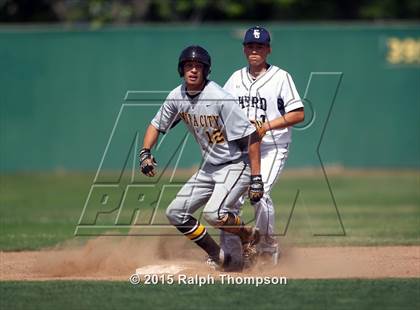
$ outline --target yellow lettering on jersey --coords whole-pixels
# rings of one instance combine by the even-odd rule
[[[194,124],[193,122],[194,125],[192,126],[198,127],[199,126],[196,115],[195,114],[192,115],[193,117]]]
[[[219,129],[221,128],[217,128],[211,132],[208,130],[205,131],[208,139],[209,144],[212,144],[225,143],[225,140],[226,142],[223,132]]]
[[[215,124],[213,127],[215,128],[219,128],[218,123],[219,116],[218,115],[214,115],[211,117],[213,117]]]
[[[187,113],[189,121],[189,123],[191,126],[193,122],[191,114]]]
[[[201,127],[207,127],[206,120],[205,116],[204,115],[200,115],[200,116],[199,118]]]
[[[208,127],[213,127],[212,122],[212,116],[211,115],[207,115],[206,117],[208,121]]]
[[[187,116],[186,118],[186,113],[185,112],[181,112],[179,113],[180,117],[184,120],[184,122],[188,123]]]
[[[225,141],[223,133],[220,129],[217,129],[213,131],[213,141],[216,143],[224,143]]]

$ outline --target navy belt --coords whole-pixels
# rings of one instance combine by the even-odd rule
[[[226,165],[239,163],[240,162],[244,160],[241,158],[237,158],[239,159],[233,160],[219,164],[210,164],[213,166],[221,166]]]

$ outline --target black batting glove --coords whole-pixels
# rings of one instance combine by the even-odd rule
[[[150,149],[143,148],[140,152],[139,156],[140,166],[141,172],[147,176],[152,177],[155,175],[155,168],[157,165],[157,163],[152,155],[150,151]]]
[[[264,186],[261,175],[252,175],[251,178],[251,182],[249,188],[248,195],[250,199],[251,203],[257,203],[263,197],[264,191]]]

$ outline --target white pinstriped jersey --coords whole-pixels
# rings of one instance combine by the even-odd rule
[[[292,79],[289,73],[274,65],[270,65],[266,72],[255,80],[250,75],[247,66],[233,73],[224,86],[224,89],[235,97],[241,109],[246,112],[247,117],[251,120],[269,121],[277,118],[284,114],[299,108],[303,108],[303,104]],[[279,144],[291,142],[291,128],[286,128],[269,131],[263,139],[263,143],[270,144]]]
[[[151,123],[155,128],[164,133],[168,131],[175,122],[182,119],[191,133],[199,144],[201,149],[204,161],[214,165],[218,165],[244,157],[244,152],[242,152],[236,140],[247,136],[254,132],[255,128],[249,121],[241,110],[235,103],[235,99],[214,82],[209,81],[199,95],[191,99],[186,93],[185,85],[183,84],[171,91]]]

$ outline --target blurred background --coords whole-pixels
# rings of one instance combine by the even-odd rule
[[[333,252],[327,250],[329,270],[317,270],[321,274],[343,270],[343,277],[351,269],[371,270],[378,278],[398,271],[399,278],[314,281],[292,279],[285,290],[275,286],[266,287],[256,295],[253,286],[236,287],[234,296],[224,287],[210,285],[196,294],[189,285],[187,295],[176,285],[173,292],[162,286],[141,287],[143,291],[127,290],[126,282],[108,284],[72,282],[0,282],[1,304],[10,309],[23,308],[61,309],[80,308],[80,300],[91,307],[121,308],[119,300],[123,297],[124,309],[138,308],[139,302],[146,308],[188,308],[192,296],[206,306],[206,296],[212,296],[211,304],[231,305],[232,295],[238,305],[256,304],[255,310],[281,304],[284,308],[315,309],[396,309],[419,308],[419,279],[402,279],[413,274],[416,265],[404,264],[415,260],[420,238],[420,0],[180,0],[176,1],[154,0],[0,0],[0,269],[4,267],[6,276],[19,270],[31,273],[38,263],[54,276],[73,275],[70,270],[79,268],[77,253],[56,256],[47,252],[42,256],[23,250],[72,249],[73,242],[87,243],[80,255],[80,274],[85,275],[85,264],[104,279],[103,267],[120,275],[130,266],[123,257],[141,261],[143,253],[160,252],[157,262],[169,259],[186,260],[194,246],[176,230],[165,230],[168,223],[164,210],[201,160],[199,150],[182,123],[167,134],[161,146],[153,152],[158,162],[158,175],[154,178],[143,177],[138,169],[137,154],[146,128],[167,93],[181,83],[177,70],[178,56],[186,45],[200,44],[210,52],[213,64],[210,78],[222,85],[234,71],[246,65],[242,49],[242,38],[245,30],[258,24],[271,31],[273,51],[268,61],[290,73],[305,104],[306,122],[295,129],[286,168],[271,194],[275,205],[276,228],[283,257],[309,264],[308,270],[324,256],[296,254],[288,256],[290,247],[342,246]],[[129,250],[125,238],[111,237],[129,235],[134,230],[138,244]],[[247,222],[254,219],[254,209],[246,204],[241,217]],[[144,236],[164,234],[158,241],[144,242]],[[87,236],[96,237],[102,233],[108,236],[91,245]],[[373,251],[343,248],[349,246],[374,246]],[[343,253],[346,258],[336,263],[330,253]],[[173,250],[178,243],[170,234],[186,243],[178,250]],[[395,245],[418,246],[412,249],[388,247]],[[372,253],[372,259],[362,265],[366,253]],[[168,174],[176,164],[180,168],[175,175]],[[174,294],[176,298],[161,298],[162,294]]]
[[[307,110],[309,118],[315,112],[319,117],[309,130],[296,132],[288,167],[310,167],[320,165],[315,150],[318,144],[324,164],[343,167],[420,168],[420,2],[415,0],[357,1],[313,1],[299,0],[243,1],[177,1],[147,0],[143,1],[67,0],[48,1],[0,0],[0,11],[1,171],[95,170],[98,166],[127,91],[169,91],[180,83],[176,70],[179,52],[187,45],[200,44],[209,50],[213,60],[212,79],[222,85],[233,72],[246,64],[241,43],[244,31],[254,25],[263,25],[271,31],[273,52],[268,60],[289,72],[294,79],[301,96],[311,103]],[[115,145],[128,152],[133,133],[143,131],[157,108],[137,115],[134,119],[118,122],[116,130],[123,133]],[[200,155],[196,151],[187,153],[182,166],[198,165]],[[121,169],[121,160],[111,154],[108,169]],[[340,76],[316,76],[308,86],[311,72],[337,72]],[[164,153],[164,161],[172,154]],[[323,132],[328,114],[330,119]]]
[[[133,174],[135,182],[155,183],[154,193],[148,189],[143,204],[137,191],[125,204],[127,224],[133,224],[133,212],[142,209],[137,223],[148,223],[162,186],[170,182],[183,183],[200,161],[199,149],[183,125],[177,126],[154,153],[159,163],[159,178],[144,180],[138,171],[137,153],[147,126],[168,92],[182,82],[177,72],[178,57],[182,48],[192,44],[203,45],[212,55],[212,79],[222,85],[234,71],[246,65],[242,49],[242,38],[245,30],[254,25],[264,26],[271,32],[273,49],[268,61],[290,72],[305,103],[306,123],[296,127],[285,171],[273,192],[276,208],[277,230],[281,235],[296,236],[295,244],[332,244],[335,239],[306,238],[315,234],[330,233],[341,236],[346,233],[349,238],[335,240],[340,244],[418,244],[420,209],[420,2],[415,0],[351,1],[266,0],[184,1],[147,0],[143,1],[61,0],[52,1],[0,0],[0,201],[0,249],[34,249],[72,238],[84,205],[95,217],[98,210],[107,211],[98,220],[113,225],[122,194],[132,179],[121,180],[122,173]],[[181,169],[174,180],[164,173],[165,168],[171,169],[176,165]],[[176,193],[166,194],[162,202],[162,211]],[[245,208],[244,218],[252,219],[253,209]],[[159,220],[167,224],[164,212],[158,212]],[[112,192],[108,182],[119,185]],[[329,179],[323,174],[321,161]]]
[[[147,22],[175,22],[196,23],[220,21],[294,21],[361,20],[373,22],[395,20],[415,20],[419,18],[420,12],[420,3],[415,0],[403,0],[399,1],[391,0],[353,0],[336,1],[332,0],[313,1],[307,0],[241,0],[178,0],[174,1],[162,0],[58,0],[51,1],[45,0],[1,0],[0,15],[2,22],[25,23],[65,23],[69,24],[86,23],[96,26],[111,24],[127,24]]]

